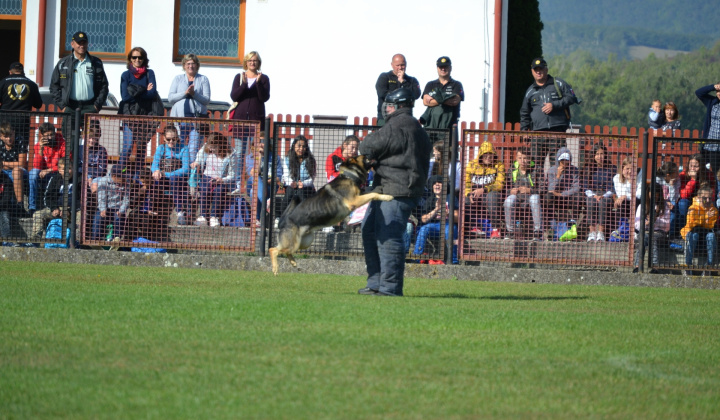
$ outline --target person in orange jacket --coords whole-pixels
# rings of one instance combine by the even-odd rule
[[[48,174],[58,171],[58,161],[66,155],[66,147],[65,140],[61,134],[56,132],[54,126],[50,123],[42,123],[38,128],[40,136],[40,141],[34,145],[34,151],[32,163],[32,168],[29,175],[29,212],[32,213],[37,209],[37,203],[38,199],[42,202],[42,195],[38,198],[38,191],[40,191],[40,183]]]
[[[504,163],[498,161],[497,156],[491,143],[484,141],[480,146],[478,160],[469,162],[466,171],[464,193],[468,207],[467,213],[471,217],[469,221],[471,225],[476,225],[479,220],[489,220],[492,226],[491,232],[487,232],[487,226],[475,226],[471,232],[488,235],[492,238],[502,238],[501,229],[503,225],[501,218],[501,196],[505,182],[505,168]]]
[[[707,254],[707,265],[714,265],[715,261],[715,253],[717,246],[717,242],[714,228],[718,219],[718,210],[714,204],[714,198],[713,189],[708,186],[703,186],[698,191],[698,193],[688,211],[687,220],[685,227],[681,229],[681,234],[685,241],[685,262],[688,267],[692,265],[694,253],[697,247],[701,237],[705,237]]]

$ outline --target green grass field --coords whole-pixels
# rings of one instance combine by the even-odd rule
[[[268,273],[1,262],[0,271],[0,418],[334,418],[427,418],[431,419],[524,418],[720,418],[720,293],[707,290],[666,289],[470,282],[407,279],[404,298],[360,296],[355,291],[365,285],[363,277],[283,274],[275,278]]]

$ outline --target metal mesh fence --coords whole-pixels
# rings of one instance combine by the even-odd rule
[[[635,208],[637,163],[637,137],[626,136],[561,133],[524,133],[512,131],[464,130],[460,153],[463,183],[460,204],[462,217],[460,221],[461,259],[472,261],[526,263],[578,266],[630,266],[633,246],[632,217]]]
[[[254,222],[256,213],[254,190],[247,185],[257,174],[257,156],[246,150],[260,138],[259,123],[187,118],[168,118],[89,115],[83,139],[83,166],[82,216],[80,223],[82,243],[95,246],[188,249],[204,251],[219,250],[255,251],[256,226]]]
[[[716,140],[664,137],[655,137],[649,142],[650,148],[647,172],[651,175],[640,179],[646,180],[644,205],[636,212],[635,227],[638,237],[646,238],[643,244],[638,243],[634,265],[642,267],[643,260],[647,259],[647,266],[652,270],[685,271],[689,274],[712,273],[717,274],[717,225],[719,200],[717,183],[720,166],[720,143]]]
[[[37,113],[2,111],[0,115],[0,161],[2,168],[0,175],[0,236],[5,246],[38,246],[42,243],[49,247],[67,243],[70,219],[72,184],[72,141],[63,137],[62,126],[72,126],[73,115],[59,113]]]

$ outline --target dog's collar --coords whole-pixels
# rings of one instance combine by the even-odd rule
[[[364,180],[355,175],[354,173],[350,172],[342,171],[339,176],[347,178],[357,183],[362,183],[366,180]]]

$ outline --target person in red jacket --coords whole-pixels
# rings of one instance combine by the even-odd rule
[[[33,213],[38,208],[36,203],[38,199],[42,200],[42,197],[38,197],[38,192],[40,183],[49,173],[58,171],[58,161],[62,158],[64,158],[66,153],[65,140],[61,134],[56,132],[54,126],[50,123],[43,123],[38,128],[40,135],[40,141],[34,145],[34,151],[32,163],[32,168],[29,175],[29,213]]]
[[[678,202],[679,226],[685,226],[688,210],[692,203],[694,198],[699,190],[703,186],[708,186],[715,195],[715,177],[712,171],[707,170],[701,154],[695,154],[690,157],[687,164],[687,169],[683,170],[679,175],[680,183],[680,198]]]
[[[348,135],[345,139],[340,147],[339,147],[327,157],[325,167],[326,171],[327,181],[329,182],[336,178],[339,174],[338,169],[340,164],[346,160],[346,159],[358,156],[359,139],[354,135]]]

